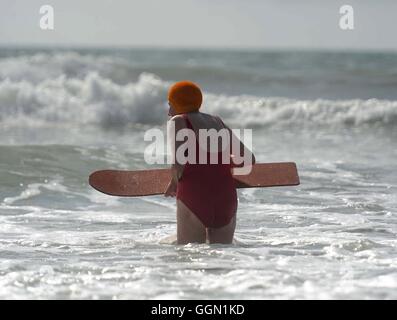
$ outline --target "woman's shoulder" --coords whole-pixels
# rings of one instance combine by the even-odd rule
[[[177,115],[175,115],[169,119],[169,123],[172,122],[175,124],[175,128],[178,130],[184,128],[186,128],[186,120],[184,116],[185,115],[179,114]]]
[[[169,120],[170,121],[177,123],[185,123],[186,119],[185,121],[185,116],[183,114],[180,114],[172,116]]]
[[[226,126],[225,125],[221,118],[219,116],[210,114],[206,114],[206,116],[214,122],[221,126],[222,127]]]
[[[177,121],[181,119],[184,119],[184,115],[182,114],[178,114],[173,116],[168,120],[173,121]]]

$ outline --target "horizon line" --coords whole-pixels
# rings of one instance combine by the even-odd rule
[[[0,48],[5,49],[56,49],[95,50],[161,50],[196,51],[261,51],[266,52],[279,51],[326,52],[341,52],[364,53],[387,53],[397,53],[397,48],[391,48],[387,47],[383,48],[372,48],[368,47],[364,48],[344,47],[318,47],[278,46],[245,46],[241,47],[231,46],[202,46],[152,45],[130,45],[86,44],[69,44],[59,43],[55,44],[43,43],[14,43],[10,44],[6,43],[0,43]]]

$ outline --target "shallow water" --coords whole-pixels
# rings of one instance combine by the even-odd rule
[[[119,66],[109,53],[95,66],[95,57],[78,53],[47,53],[50,62],[40,74],[31,69],[43,59],[34,52],[21,58],[7,56],[0,59],[3,65],[0,90],[0,298],[7,299],[316,299],[397,299],[397,275],[397,159],[396,102],[392,100],[368,100],[359,96],[354,100],[302,100],[297,97],[276,98],[208,93],[208,110],[220,114],[234,127],[252,127],[254,134],[254,149],[258,162],[296,161],[302,185],[295,187],[269,188],[240,190],[236,242],[232,245],[193,244],[178,246],[160,243],[162,239],[175,232],[175,201],[159,196],[136,198],[120,198],[107,196],[88,187],[87,178],[92,171],[107,168],[134,170],[150,167],[144,162],[143,151],[147,145],[143,140],[145,130],[154,126],[161,128],[166,118],[152,116],[163,107],[166,80],[146,75],[142,81],[121,79]],[[292,85],[288,81],[277,88],[282,91]],[[101,76],[85,75],[99,70]],[[381,99],[392,99],[378,91]],[[59,72],[65,79],[56,80]],[[30,59],[31,64],[22,64]]]
[[[347,135],[321,134],[314,139],[311,132],[272,132],[262,129],[254,139],[258,160],[264,162],[296,160],[302,184],[297,187],[258,189],[247,189],[239,192],[238,224],[236,234],[237,245],[195,245],[177,246],[160,243],[163,238],[175,232],[175,201],[158,196],[139,198],[125,198],[109,197],[89,188],[86,178],[90,172],[102,168],[141,168],[145,165],[139,152],[134,153],[122,146],[101,147],[62,145],[47,145],[1,146],[1,181],[0,298],[115,298],[119,299],[174,298],[232,299],[291,298],[395,298],[397,275],[396,164],[392,161],[396,140],[382,132],[370,131]],[[390,144],[389,154],[378,155],[386,143]],[[328,142],[327,150],[317,151]]]

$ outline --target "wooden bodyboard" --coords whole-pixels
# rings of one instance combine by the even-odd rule
[[[125,171],[121,170],[102,170],[93,172],[89,177],[89,183],[92,187],[101,192],[109,195],[131,197],[163,194],[165,191],[171,178],[171,173],[170,169],[156,169],[150,170]],[[294,186],[300,183],[298,174],[296,164],[292,162],[286,162],[282,163],[260,163],[253,165],[252,170],[249,175],[234,175],[237,188],[275,187],[278,186]]]

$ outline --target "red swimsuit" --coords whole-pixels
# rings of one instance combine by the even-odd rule
[[[218,160],[217,164],[210,164],[208,160],[206,164],[198,164],[199,144],[196,138],[196,153],[197,159],[196,164],[187,163],[185,164],[182,176],[177,185],[177,199],[181,200],[198,218],[207,228],[219,228],[228,224],[236,213],[237,207],[237,197],[235,183],[231,171],[231,164],[222,164],[222,151],[218,153]],[[186,114],[182,114],[189,129],[193,130],[191,123]],[[209,152],[207,152],[207,159],[209,159]]]

